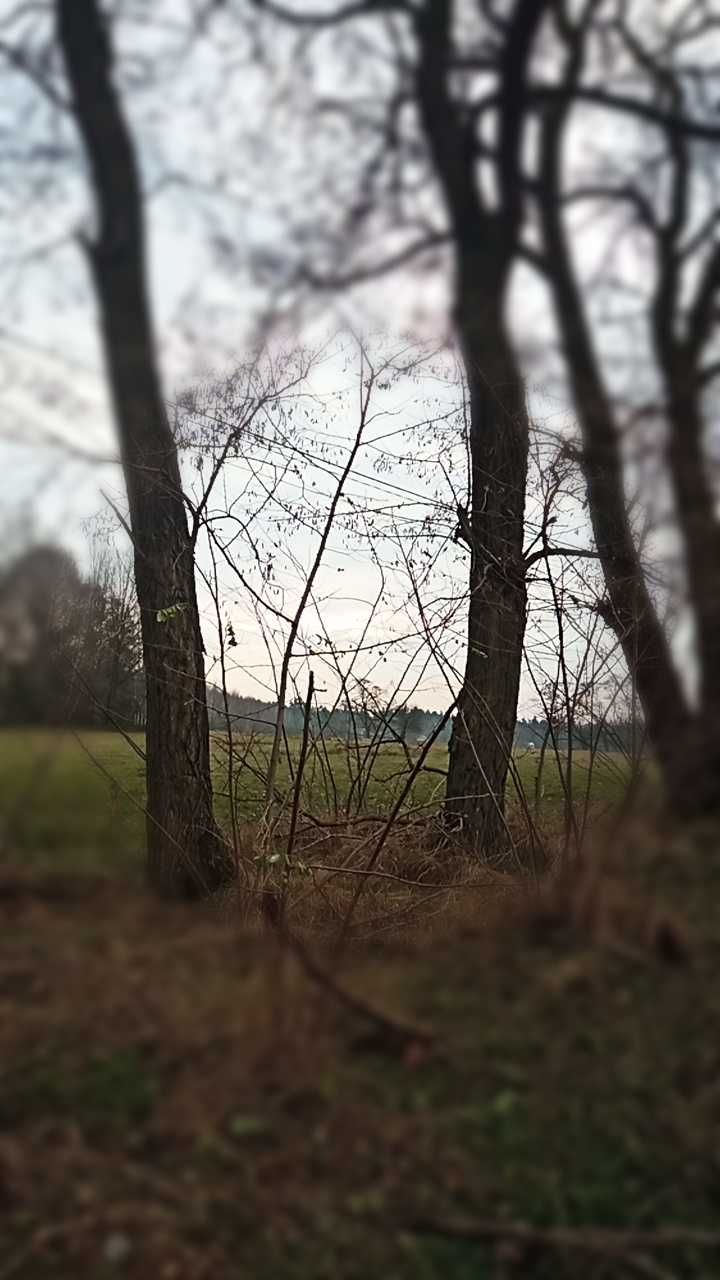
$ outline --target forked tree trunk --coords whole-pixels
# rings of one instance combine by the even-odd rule
[[[504,812],[504,798],[516,718],[526,616],[526,586],[522,551],[528,447],[528,424],[523,380],[507,337],[504,314],[507,290],[524,213],[520,172],[524,119],[522,107],[532,48],[546,7],[545,0],[517,0],[506,22],[498,67],[498,156],[495,173],[500,207],[488,207],[479,182],[477,142],[472,115],[461,108],[452,90],[453,30],[457,14],[453,0],[427,0],[415,11],[414,26],[418,43],[417,96],[421,123],[445,201],[455,252],[457,306],[455,320],[463,354],[470,401],[471,498],[467,539],[470,550],[468,644],[465,673],[452,735],[445,810],[466,846],[485,857],[501,853],[508,843]]]
[[[99,312],[104,349],[128,495],[137,592],[140,609],[147,696],[147,843],[149,880],[162,895],[188,897],[218,887],[231,873],[230,857],[214,821],[203,649],[195,587],[193,546],[188,527],[176,450],[163,399],[146,285],[145,241],[141,190],[132,140],[112,81],[112,49],[97,0],[56,0],[59,35],[95,197],[99,231],[87,248]]]

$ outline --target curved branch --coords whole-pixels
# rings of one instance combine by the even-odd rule
[[[304,266],[299,269],[298,278],[303,282],[320,291],[332,291],[342,289],[374,279],[397,270],[425,252],[451,243],[452,237],[448,231],[432,233],[420,240],[412,243],[401,250],[376,263],[344,272],[321,274],[314,273],[312,269]]]
[[[600,559],[600,553],[596,550],[583,548],[561,547],[546,547],[525,557],[524,565],[525,571],[537,562],[552,556],[560,556],[574,558],[583,558]]]
[[[353,0],[331,12],[304,12],[294,10],[270,0],[252,0],[254,7],[292,26],[318,29],[335,26],[358,17],[389,12],[410,12],[409,7],[405,0]]]

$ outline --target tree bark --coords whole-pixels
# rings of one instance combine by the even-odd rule
[[[683,215],[667,231],[661,228],[656,237],[658,281],[652,312],[652,331],[656,360],[665,390],[669,435],[667,462],[673,489],[678,524],[683,539],[689,591],[696,627],[696,644],[700,673],[700,704],[707,729],[717,735],[720,747],[720,528],[703,439],[704,431],[701,378],[701,359],[705,345],[712,334],[712,322],[700,323],[695,319],[706,289],[712,289],[712,274],[720,275],[720,248],[715,250],[700,277],[694,300],[690,304],[687,336],[678,332],[683,281],[677,264],[680,257],[678,243],[686,227]],[[676,143],[675,200],[681,209],[685,209],[690,178],[685,144]]]
[[[452,821],[458,821],[466,844],[486,855],[499,853],[508,842],[505,818],[505,787],[515,730],[526,616],[526,585],[523,558],[524,511],[528,448],[528,429],[524,385],[503,330],[502,308],[496,300],[490,304],[470,284],[472,274],[469,265],[463,275],[458,312],[458,326],[464,353],[470,400],[471,499],[468,640],[464,678],[450,744],[446,810]]]
[[[229,854],[214,821],[203,649],[195,587],[193,546],[187,522],[176,447],[163,398],[146,282],[146,256],[142,197],[134,147],[112,79],[113,60],[110,39],[97,0],[56,0],[59,37],[96,203],[98,230],[94,239],[86,245],[99,312],[104,351],[127,488],[134,555],[135,582],[140,610],[147,695],[147,846],[149,882],[164,896],[189,897],[217,888],[232,872]]]

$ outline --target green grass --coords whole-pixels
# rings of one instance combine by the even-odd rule
[[[100,732],[75,736],[67,732],[18,731],[0,732],[0,792],[3,797],[2,843],[7,856],[78,872],[97,870],[125,872],[139,863],[144,837],[144,763],[119,735]]]
[[[144,762],[121,735],[105,732],[7,730],[0,732],[0,793],[3,798],[3,820],[0,835],[4,849],[34,863],[80,872],[99,870],[126,874],[140,865],[144,843]],[[314,814],[338,818],[357,809],[358,789],[351,784],[358,767],[354,752],[336,742],[310,754],[304,780],[303,807]],[[255,819],[262,808],[263,781],[270,745],[268,737],[249,743],[241,739],[234,744],[233,785],[239,819]],[[403,749],[392,744],[379,751],[362,799],[362,813],[386,814],[406,782],[408,765]],[[589,789],[593,806],[615,805],[622,795],[625,766],[621,756],[596,760]],[[216,805],[221,824],[229,826],[227,742],[219,733],[213,740]],[[416,779],[406,804],[434,810],[442,798],[443,779],[438,772],[424,772]],[[563,790],[556,762],[550,754],[545,762],[543,815],[551,818],[562,810]],[[532,807],[539,754],[517,752],[514,766]],[[576,804],[583,805],[587,786],[589,754],[576,753],[573,790]],[[437,771],[447,767],[447,750],[440,746],[431,750],[426,763]],[[287,758],[280,764],[279,787],[284,793],[292,786]],[[510,809],[519,807],[514,783],[508,784]],[[296,757],[298,743],[293,739],[290,749]],[[139,734],[133,739],[142,749],[144,741]]]
[[[86,1057],[78,1064],[57,1048],[37,1059],[23,1062],[15,1072],[11,1071],[3,1080],[3,1090],[0,1102],[0,1126],[30,1123],[44,1114],[80,1119],[87,1132],[117,1133],[148,1120],[160,1083],[143,1061],[143,1057],[135,1046],[108,1051],[97,1051]]]

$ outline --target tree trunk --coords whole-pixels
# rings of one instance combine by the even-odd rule
[[[451,89],[455,5],[452,0],[428,0],[415,12],[414,25],[418,43],[417,94],[420,119],[445,202],[455,250],[457,302],[455,320],[462,349],[470,401],[471,504],[466,540],[470,548],[468,643],[465,674],[452,736],[446,795],[449,820],[459,825],[464,844],[486,856],[499,853],[507,842],[504,796],[515,726],[526,616],[525,572],[522,557],[528,438],[524,385],[506,333],[504,310],[508,283],[517,252],[523,209],[520,163],[524,127],[523,104],[529,60],[546,4],[541,0],[518,0],[505,24],[499,68],[498,157],[494,175],[500,206],[488,208],[478,176],[478,154],[472,114],[462,110]]]
[[[541,143],[540,213],[556,317],[564,348],[569,379],[583,437],[582,468],[586,484],[590,514],[607,593],[602,616],[617,634],[629,670],[633,673],[644,714],[649,740],[654,750],[668,806],[682,819],[720,811],[720,788],[717,783],[720,760],[720,740],[716,725],[700,712],[694,714],[684,694],[667,637],[648,587],[628,516],[620,441],[610,396],[599,361],[572,260],[562,218],[561,147],[568,106],[564,104],[545,110]],[[691,465],[685,473],[671,455],[671,463],[687,550],[693,554],[686,516],[698,499],[690,476],[698,477]],[[688,465],[688,452],[681,450],[682,464]]]
[[[704,426],[699,386],[700,372],[696,362],[684,343],[668,341],[657,343],[659,362],[665,380],[670,436],[667,458],[674,495],[678,524],[683,538],[689,593],[692,602],[696,631],[696,645],[700,674],[699,702],[708,731],[720,737],[720,528],[703,440]]]
[[[105,356],[127,487],[138,600],[140,608],[147,697],[147,840],[149,880],[165,896],[191,897],[220,886],[231,874],[230,856],[214,821],[203,649],[195,587],[193,546],[187,523],[176,448],[163,399],[146,285],[146,269],[142,198],[134,148],[112,80],[112,49],[97,0],[56,0],[59,35],[95,197],[99,232],[87,247],[98,304]]]
[[[699,392],[699,372],[681,343],[658,348],[666,384],[670,434],[668,458],[678,523],[683,540],[689,595],[692,605],[696,635],[696,652],[699,669],[698,708],[691,716],[682,738],[675,737],[675,759],[672,778],[673,806],[681,816],[717,816],[720,811],[720,529],[707,471],[708,465],[703,446],[703,424]]]
[[[484,855],[498,853],[508,844],[505,817],[505,787],[514,738],[526,616],[526,586],[523,559],[524,512],[528,446],[528,424],[523,383],[504,333],[500,304],[491,306],[469,284],[473,268],[467,264],[460,293],[458,323],[463,343],[470,399],[471,501],[469,536],[471,561],[469,583],[468,646],[463,684],[451,740],[445,807],[452,821],[459,821],[464,843]]]

